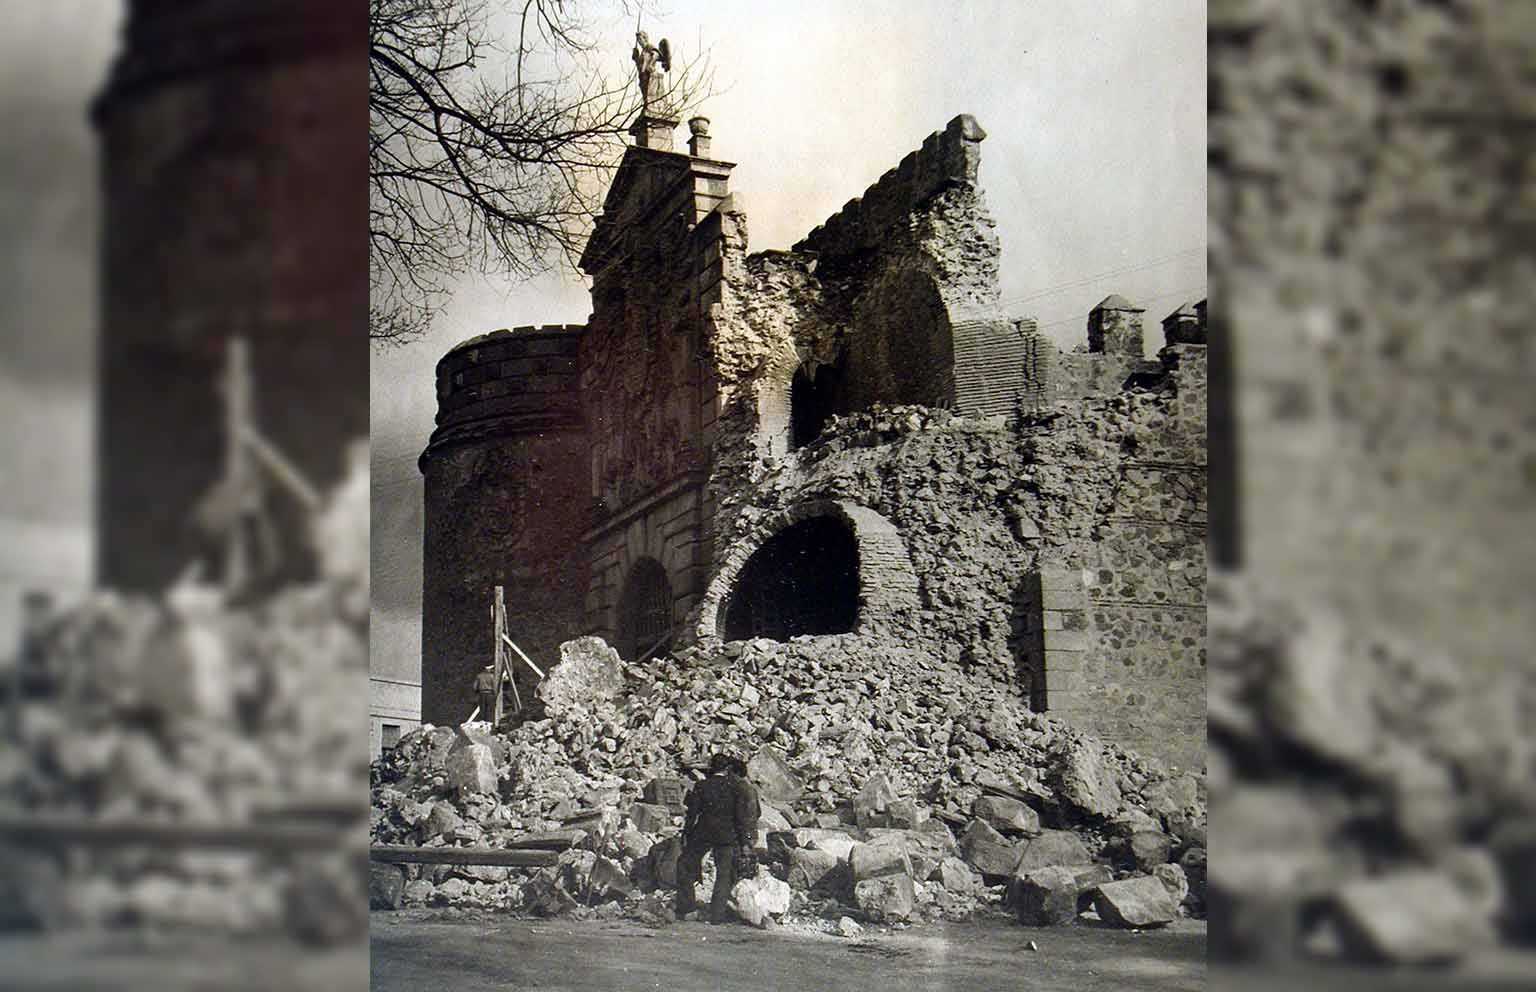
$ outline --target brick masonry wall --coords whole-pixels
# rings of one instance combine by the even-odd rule
[[[541,664],[557,658],[558,645],[582,627],[588,565],[580,536],[592,519],[587,446],[577,389],[577,356],[583,327],[552,325],[496,331],[467,341],[447,353],[437,366],[439,425],[422,459],[425,499],[422,643],[422,718],[432,723],[459,722],[473,709],[472,677],[493,658],[491,607],[494,585],[504,585],[510,637]],[[513,666],[525,699],[535,680],[524,665]]]

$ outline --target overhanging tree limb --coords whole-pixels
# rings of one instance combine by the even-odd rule
[[[370,249],[373,297],[370,309],[370,338],[398,342],[422,334],[441,310],[450,284],[473,269],[525,278],[577,260],[600,202],[600,181],[622,152],[624,135],[642,107],[633,71],[617,82],[592,62],[597,46],[589,36],[582,10],[601,7],[572,0],[508,0],[508,14],[516,18],[516,49],[504,51],[493,35],[486,0],[370,0]],[[680,108],[695,102],[709,87],[707,61],[701,56],[672,74],[669,100]],[[640,0],[618,0],[626,16]]]

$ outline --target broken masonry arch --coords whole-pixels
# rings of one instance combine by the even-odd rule
[[[800,634],[875,633],[909,619],[918,607],[918,581],[905,545],[895,525],[875,511],[847,500],[823,500],[801,502],[767,519],[755,529],[756,540],[738,541],[722,562],[701,599],[696,635],[700,639],[741,640],[762,635],[783,641]]]
[[[794,371],[790,384],[790,451],[797,450],[814,441],[833,417],[846,408],[843,362],[830,364],[801,363]]]

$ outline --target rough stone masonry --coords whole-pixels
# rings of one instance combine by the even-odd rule
[[[791,250],[748,254],[747,216],[728,184],[733,164],[710,157],[707,119],[694,118],[687,152],[671,147],[672,122],[653,115],[638,123],[581,263],[592,279],[593,311],[585,324],[495,331],[455,346],[437,365],[438,425],[421,459],[426,496],[423,632],[423,719],[458,725],[473,708],[471,677],[490,659],[492,587],[505,585],[511,636],[534,658],[553,662],[559,644],[581,633],[603,636],[629,663],[689,648],[719,659],[747,640],[800,655],[834,639],[874,665],[891,648],[1004,691],[1023,704],[1119,745],[1198,773],[1205,748],[1205,323],[1203,302],[1168,315],[1156,359],[1144,358],[1142,309],[1113,295],[1087,315],[1087,347],[1063,354],[1030,321],[1000,309],[998,242],[977,180],[984,129],[961,114]],[[531,699],[535,675],[521,665],[522,698]]]

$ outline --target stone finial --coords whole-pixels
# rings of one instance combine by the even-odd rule
[[[1144,308],[1138,307],[1117,294],[1111,294],[1090,310],[1088,321],[1088,344],[1090,353],[1109,353],[1130,355],[1139,358],[1143,356],[1143,340],[1142,315]]]
[[[711,143],[709,130],[710,126],[710,119],[702,116],[694,116],[687,121],[691,136],[689,143],[690,156],[705,158],[709,156]]]
[[[1195,306],[1189,303],[1185,303],[1161,321],[1166,345],[1199,344],[1206,344],[1205,324]]]

